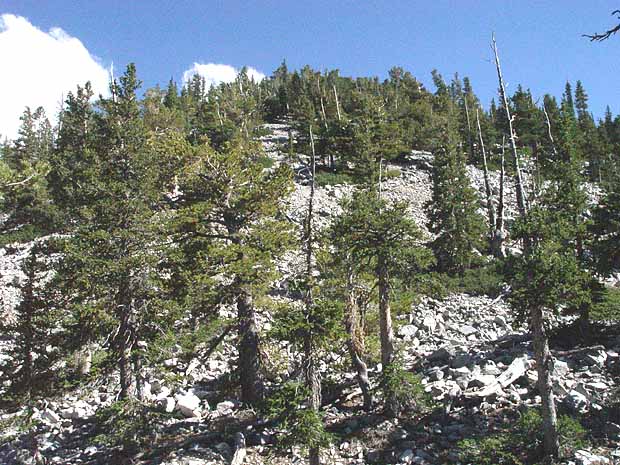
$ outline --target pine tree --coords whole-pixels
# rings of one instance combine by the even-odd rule
[[[395,385],[399,382],[394,375],[399,371],[395,363],[394,338],[392,324],[390,291],[395,279],[411,277],[418,273],[430,263],[430,258],[426,250],[419,243],[421,235],[415,223],[406,217],[406,205],[402,204],[389,205],[379,197],[378,192],[374,190],[359,191],[350,199],[346,199],[343,204],[344,213],[332,226],[331,237],[338,254],[359,274],[363,268],[371,266],[378,291],[381,352],[381,358],[384,376],[385,409],[388,415],[398,416],[404,407],[396,392]]]
[[[238,369],[242,401],[253,405],[263,396],[262,384],[259,331],[257,325],[257,304],[264,297],[275,275],[275,260],[291,241],[288,225],[277,218],[280,198],[290,190],[292,181],[290,169],[283,165],[271,172],[266,172],[256,160],[263,155],[260,146],[250,141],[238,138],[226,143],[223,149],[218,151],[204,145],[200,148],[196,162],[189,166],[181,181],[180,189],[183,194],[179,200],[180,209],[175,216],[175,238],[186,251],[197,255],[198,260],[191,262],[195,268],[189,271],[193,276],[188,286],[204,290],[203,301],[211,305],[229,304],[236,306],[239,356]]]
[[[120,398],[124,399],[132,395],[132,379],[139,398],[141,389],[140,352],[137,345],[153,334],[159,308],[154,296],[165,277],[157,272],[162,250],[156,211],[163,198],[165,187],[150,152],[136,93],[140,84],[136,76],[135,66],[131,63],[119,81],[110,83],[111,97],[98,102],[101,110],[97,115],[93,147],[95,161],[88,166],[95,169],[81,173],[84,177],[84,189],[92,194],[82,210],[83,219],[65,244],[58,279],[69,297],[67,304],[85,325],[102,315],[112,324],[111,347],[116,360],[120,376]]]
[[[27,255],[21,264],[22,277],[17,278],[13,284],[20,293],[20,302],[14,310],[9,312],[0,324],[0,328],[6,334],[12,336],[12,345],[9,352],[11,363],[9,367],[4,367],[4,371],[11,374],[9,379],[13,392],[18,396],[28,400],[46,389],[51,367],[57,355],[57,351],[49,350],[54,338],[53,329],[58,320],[57,310],[51,307],[48,285],[50,272],[52,268],[50,254],[44,241],[39,240],[29,246]]]
[[[455,145],[455,135],[447,123],[442,130],[442,144],[435,153],[432,178],[433,182],[432,199],[427,208],[429,219],[429,230],[437,235],[431,246],[436,256],[438,267],[443,271],[454,273],[461,273],[473,265],[481,249],[485,222],[477,210],[478,203],[476,193],[471,187],[467,175],[464,155]]]
[[[551,376],[553,359],[549,349],[547,327],[546,323],[550,314],[554,314],[571,309],[576,310],[589,306],[591,300],[590,291],[591,279],[588,273],[583,270],[572,247],[566,247],[559,239],[565,234],[566,226],[545,204],[535,206],[529,210],[525,219],[520,219],[513,232],[516,237],[527,238],[527,247],[521,256],[514,258],[510,267],[510,283],[512,291],[509,298],[521,320],[529,321],[533,334],[533,341],[538,377],[538,391],[541,396],[545,455],[556,457],[559,453],[559,440],[556,408]]]
[[[3,235],[2,242],[6,244],[13,241],[27,241],[54,231],[58,226],[58,219],[55,208],[50,201],[49,187],[46,178],[49,168],[49,160],[53,142],[51,127],[41,107],[34,112],[27,108],[21,118],[22,123],[15,141],[5,146],[3,157],[6,181],[0,188],[2,195],[0,202],[0,209],[6,216],[0,227],[0,231]]]

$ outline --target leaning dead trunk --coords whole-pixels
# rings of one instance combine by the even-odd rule
[[[487,206],[490,234],[493,235],[495,230],[496,223],[495,212],[493,201],[493,197],[489,179],[489,175],[487,161],[486,153],[480,122],[478,109],[476,109],[476,117],[479,140],[483,162],[485,190]]]
[[[347,345],[351,359],[352,364],[356,372],[358,383],[361,389],[364,403],[364,408],[367,412],[372,409],[373,401],[367,366],[363,359],[364,336],[359,306],[356,293],[353,282],[354,276],[350,269],[347,278],[347,304],[345,316],[345,328],[348,334]]]
[[[504,139],[502,142],[501,162],[500,181],[499,201],[498,203],[495,227],[492,235],[491,248],[496,257],[501,258],[506,256],[504,245],[505,238],[504,223],[504,192],[505,174]]]
[[[543,423],[544,443],[544,453],[549,456],[557,457],[559,452],[559,440],[557,422],[557,416],[551,377],[552,359],[548,344],[548,340],[544,329],[543,312],[541,308],[535,308],[531,310],[534,349],[538,375],[538,390],[541,397]]]
[[[502,75],[497,47],[496,44],[495,37],[493,34],[492,45],[495,57],[496,68],[499,82],[500,97],[502,101],[502,105],[504,109],[508,123],[509,137],[513,158],[513,165],[515,173],[516,189],[516,194],[518,207],[521,217],[525,217],[527,210],[525,191],[522,179],[519,157],[517,150],[516,139],[516,135],[513,128],[513,123],[506,94],[505,87]]]

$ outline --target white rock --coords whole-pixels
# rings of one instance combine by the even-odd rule
[[[552,371],[552,376],[556,377],[561,378],[568,374],[570,371],[569,367],[567,363],[560,360],[555,359],[553,360]]]
[[[42,413],[41,415],[41,419],[46,422],[52,424],[56,424],[60,422],[61,418],[57,413],[50,409],[45,409]]]
[[[189,394],[179,395],[175,396],[176,402],[176,410],[180,411],[185,417],[190,418],[198,416],[198,409],[200,405],[200,400],[195,394],[187,393]]]
[[[503,373],[499,376],[497,380],[501,387],[506,387],[511,384],[526,373],[527,369],[525,358],[516,358]]]
[[[586,450],[579,450],[575,452],[575,458],[578,465],[602,465],[611,464],[611,460],[605,457],[593,454],[593,453]]]
[[[159,401],[159,404],[164,408],[165,412],[170,413],[174,411],[176,404],[176,400],[172,397],[168,397]]]
[[[415,456],[414,452],[410,449],[406,449],[400,456],[400,461],[404,463],[412,463],[413,460]]]
[[[412,338],[417,334],[418,330],[417,326],[411,325],[402,325],[398,330],[398,335],[406,340],[408,340]]]

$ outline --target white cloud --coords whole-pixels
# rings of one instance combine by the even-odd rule
[[[203,64],[195,62],[192,67],[187,70],[183,73],[183,83],[187,82],[196,74],[202,76],[205,80],[208,87],[219,84],[223,82],[231,82],[235,80],[240,71],[229,65],[211,63]],[[258,82],[265,78],[265,74],[249,66],[247,69],[248,76],[255,81]]]
[[[71,36],[61,29],[56,27],[51,29],[47,33],[32,25],[26,18],[4,13],[0,18],[0,62],[2,69],[0,73],[0,134],[4,137],[15,138],[20,123],[19,118],[27,105],[34,109],[41,105],[50,119],[54,121],[60,107],[62,98],[70,91],[75,91],[77,85],[90,81],[96,96],[100,94],[106,95],[108,91],[108,72],[95,57],[91,55],[79,39]]]

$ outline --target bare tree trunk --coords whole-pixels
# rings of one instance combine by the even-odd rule
[[[394,360],[394,339],[391,315],[389,291],[389,277],[386,260],[382,253],[378,256],[377,272],[378,280],[379,302],[381,358],[383,371],[389,370]],[[394,417],[398,416],[400,410],[393,392],[389,389],[386,393],[386,413],[390,416]]]
[[[338,96],[335,84],[333,84],[333,91],[335,99],[338,121],[341,122],[341,114]]]
[[[328,128],[327,119],[324,104],[324,102],[322,90],[320,83],[320,73],[317,77],[317,86],[319,94],[321,110],[321,113],[325,129],[327,130]]]
[[[463,94],[463,98],[466,114],[466,120],[468,128],[468,146],[470,161],[472,164],[474,160],[474,145],[473,141],[471,125],[470,120],[469,110],[467,98],[467,94]],[[476,110],[477,114],[478,112],[477,108]]]
[[[243,290],[237,298],[238,329],[239,337],[239,366],[238,366],[241,389],[241,401],[248,404],[255,404],[262,399],[262,382],[260,372],[259,337],[256,320],[256,316],[252,296],[247,291]]]
[[[543,105],[543,110],[545,117],[547,127],[548,135],[551,145],[552,151],[554,158],[555,162],[556,161],[558,160],[558,156],[556,147],[553,135],[552,134],[552,130],[550,120],[548,113],[544,104]]]
[[[20,305],[24,316],[23,331],[23,365],[21,378],[26,396],[30,398],[32,393],[33,363],[34,327],[33,329],[34,306],[34,288],[36,277],[36,257],[33,251],[28,258],[28,266],[26,270],[26,280],[25,285],[22,291],[22,301]]]
[[[321,403],[321,380],[317,365],[317,356],[314,338],[313,315],[315,309],[312,291],[313,283],[313,222],[315,187],[315,180],[316,158],[312,125],[309,129],[312,153],[311,154],[311,185],[306,222],[305,240],[306,256],[306,273],[307,287],[305,299],[306,317],[308,323],[308,327],[304,343],[305,361],[305,373],[306,383],[310,392],[309,405],[312,410],[318,413]],[[320,448],[312,445],[309,449],[309,465],[320,465]]]
[[[347,344],[353,366],[356,371],[356,376],[361,389],[364,402],[364,410],[370,411],[373,405],[373,401],[370,382],[368,374],[367,366],[363,360],[363,349],[364,345],[363,340],[364,336],[361,321],[361,316],[359,312],[359,307],[353,281],[354,277],[352,270],[349,270],[347,277],[347,306],[345,316],[345,328],[348,334]]]
[[[499,83],[500,96],[505,112],[508,121],[509,135],[513,158],[513,162],[515,174],[516,186],[516,194],[518,207],[520,215],[523,219],[525,217],[527,210],[526,197],[521,173],[519,157],[516,144],[516,136],[513,128],[513,124],[505,89],[505,87],[501,71],[500,62],[494,34],[492,40],[492,47],[494,52],[496,67]]]
[[[497,209],[496,222],[495,228],[492,239],[492,249],[498,253],[497,257],[505,257],[506,255],[504,248],[505,233],[504,228],[504,208],[505,210],[504,199],[505,173],[505,154],[504,145],[505,141],[503,138],[502,143],[501,159],[500,182],[499,200]]]
[[[122,401],[130,397],[131,379],[131,366],[130,368],[132,332],[130,317],[131,313],[130,287],[126,276],[119,287],[117,298],[117,316],[119,323],[119,329],[116,337],[115,346],[118,358],[120,382],[120,392],[119,396]]]
[[[552,387],[551,368],[552,359],[548,344],[548,340],[544,329],[543,312],[541,308],[535,308],[531,310],[534,349],[538,375],[538,388],[542,403],[543,428],[544,438],[544,451],[547,456],[557,457],[559,452],[559,438],[557,426],[557,414],[555,404],[554,395]]]
[[[493,202],[493,197],[489,179],[489,174],[488,170],[486,153],[480,122],[478,109],[476,109],[476,116],[479,139],[483,162],[485,189],[487,205],[490,233],[492,237],[495,231],[496,223],[495,210]]]

